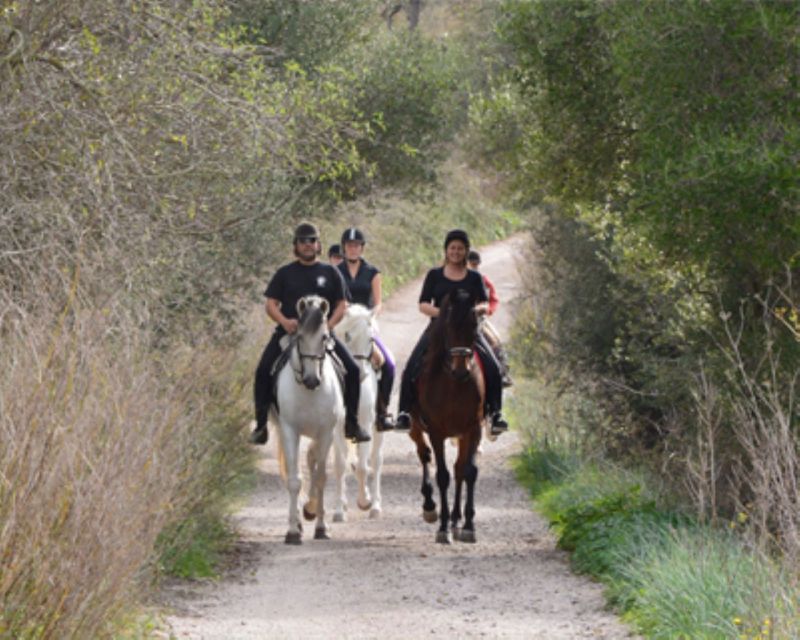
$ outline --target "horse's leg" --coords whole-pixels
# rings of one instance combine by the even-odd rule
[[[464,478],[466,482],[467,491],[465,509],[465,522],[459,538],[463,542],[475,543],[476,539],[473,520],[475,515],[474,504],[474,491],[476,482],[478,475],[478,468],[476,462],[476,455],[480,440],[481,431],[479,426],[473,432],[469,438],[464,437],[469,441],[464,445],[464,449],[467,453],[464,471]]]
[[[369,443],[363,442],[357,444],[357,460],[355,472],[358,486],[358,490],[356,502],[360,510],[367,511],[371,506],[372,502],[368,486],[368,476],[369,472],[368,465]]]
[[[423,473],[421,492],[424,498],[423,505],[423,519],[429,523],[434,523],[437,519],[436,504],[432,497],[433,493],[433,488],[430,480],[429,467],[431,460],[431,450],[425,440],[424,434],[418,422],[414,420],[409,434],[412,440],[416,443],[418,456],[422,465]]]
[[[440,495],[440,515],[439,513],[440,526],[436,536],[436,542],[448,544],[452,541],[448,527],[449,522],[448,497],[448,492],[450,480],[450,474],[447,468],[444,447],[444,439],[435,436],[431,438],[431,443],[433,447],[437,468],[436,477]]]
[[[450,519],[454,539],[458,540],[460,535],[459,526],[462,516],[461,507],[461,498],[467,454],[466,438],[462,437],[458,439],[458,455],[454,467],[455,484],[454,501]]]
[[[325,516],[324,503],[324,489],[327,477],[326,470],[326,462],[331,444],[331,436],[328,432],[320,435],[312,443],[310,448],[314,450],[314,454],[316,461],[311,478],[312,490],[317,507],[316,512],[316,522],[314,538],[320,540],[326,540],[330,539],[324,517]]]
[[[370,482],[371,486],[372,502],[369,518],[377,518],[381,515],[382,511],[381,477],[383,461],[383,454],[382,450],[383,442],[383,433],[376,430],[373,435],[371,454],[371,467],[372,473]]]
[[[334,496],[334,507],[333,522],[344,522],[346,518],[347,499],[346,498],[346,477],[347,471],[346,467],[348,451],[348,445],[344,437],[343,427],[337,424],[333,437],[333,446],[335,455],[334,468],[336,479],[334,486],[335,491]]]
[[[281,439],[286,467],[286,482],[289,495],[289,527],[284,540],[288,544],[301,544],[301,529],[298,505],[298,498],[302,482],[298,464],[299,442],[299,435],[288,425],[281,420]]]
[[[303,506],[303,516],[306,520],[310,521],[314,519],[318,510],[317,501],[317,497],[314,490],[313,481],[315,470],[318,464],[317,456],[315,448],[313,444],[308,447],[306,456],[309,478],[312,482],[308,491],[307,500]]]

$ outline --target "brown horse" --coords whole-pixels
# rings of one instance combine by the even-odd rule
[[[451,540],[451,531],[455,539],[464,542],[475,542],[474,517],[474,489],[478,473],[475,458],[481,436],[485,390],[483,376],[474,354],[478,323],[473,300],[466,291],[457,290],[444,299],[438,317],[429,329],[429,342],[418,380],[417,400],[411,411],[412,425],[410,436],[416,443],[418,455],[423,466],[422,493],[424,497],[423,516],[427,522],[436,522],[437,514],[429,472],[432,446],[436,459],[436,478],[440,493],[441,509],[439,514],[440,526],[436,536],[436,542],[448,544]],[[455,465],[455,492],[452,512],[448,512],[448,491],[450,480],[445,458],[445,441],[449,438],[458,438],[458,455]],[[465,480],[467,487],[463,529],[458,529],[461,518],[461,490]]]

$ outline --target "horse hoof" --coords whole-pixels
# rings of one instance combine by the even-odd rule
[[[371,519],[377,519],[381,516],[382,510],[382,509],[375,507],[370,510],[369,517]]]
[[[310,521],[315,519],[316,518],[316,514],[309,510],[308,510],[307,506],[304,505],[303,510],[303,515],[305,519],[305,520]]]
[[[453,526],[452,528],[451,526],[451,531],[453,540],[459,540],[460,538],[461,529],[457,526]]]
[[[440,544],[451,544],[452,541],[450,532],[446,531],[438,531],[436,535],[436,542]]]
[[[333,522],[338,523],[346,522],[345,521],[345,516],[343,512],[335,512],[333,516]]]
[[[475,531],[473,530],[462,529],[457,539],[461,542],[468,543],[476,543],[476,538]]]
[[[438,513],[436,509],[428,511],[429,510],[423,510],[423,518],[425,522],[430,523],[435,523],[438,518]]]
[[[322,527],[315,530],[314,539],[319,540],[330,540],[330,536],[328,533],[326,528]]]
[[[301,533],[299,532],[290,532],[292,531],[286,533],[285,540],[285,544],[298,545],[302,544]]]
[[[372,505],[371,499],[363,504],[359,501],[357,501],[358,506],[360,510],[365,511],[369,510]]]

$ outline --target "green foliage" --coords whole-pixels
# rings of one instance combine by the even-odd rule
[[[432,179],[435,166],[442,160],[446,145],[465,122],[470,78],[468,72],[474,64],[457,42],[436,42],[416,32],[389,32],[378,35],[360,47],[349,50],[336,60],[353,71],[354,77],[350,85],[358,110],[375,121],[374,137],[359,142],[358,148],[364,158],[375,166],[380,183],[390,185]]]
[[[198,518],[190,517],[162,531],[157,544],[162,549],[159,562],[159,569],[168,575],[186,579],[192,579],[217,576],[222,554],[234,540],[234,533],[223,517],[212,517]]]
[[[755,292],[793,256],[800,241],[797,223],[800,186],[793,153],[800,135],[794,91],[797,8],[792,2],[681,2],[617,0],[609,3],[525,1],[508,1],[498,29],[513,53],[513,76],[527,104],[525,143],[516,162],[537,188],[569,204],[589,202],[622,212],[624,222],[649,239],[673,263],[689,262],[728,282],[733,290]]]
[[[102,1],[68,8],[55,0],[32,5],[23,13],[13,5],[0,16],[0,32],[18,34],[13,52],[0,63],[0,115],[8,125],[0,135],[0,143],[7,152],[0,173],[7,177],[0,201],[5,230],[0,242],[0,288],[12,307],[31,310],[34,297],[62,306],[70,288],[70,276],[79,269],[78,295],[95,301],[123,325],[128,321],[152,328],[159,345],[177,336],[231,327],[231,296],[251,285],[252,265],[269,260],[282,239],[272,227],[296,218],[317,193],[339,190],[364,168],[354,143],[369,132],[369,122],[359,117],[339,83],[318,81],[297,70],[276,77],[252,48],[241,46],[223,26],[229,12],[216,0],[179,5],[125,3],[111,7]],[[52,33],[43,27],[52,19]]]
[[[511,70],[475,102],[471,114],[475,144],[484,144],[496,131],[502,141],[514,132],[517,144],[489,146],[484,158],[507,172],[524,199],[546,203],[530,215],[534,241],[530,283],[515,343],[530,370],[555,389],[587,394],[601,413],[594,421],[597,445],[619,458],[647,458],[667,476],[713,485],[691,488],[693,496],[713,494],[713,508],[729,514],[737,501],[752,500],[752,482],[739,482],[735,470],[772,468],[760,491],[764,513],[775,512],[770,498],[793,472],[780,472],[767,461],[767,444],[754,445],[758,424],[782,422],[778,415],[798,413],[786,390],[772,403],[751,403],[746,411],[736,410],[752,388],[796,388],[800,346],[791,323],[780,320],[797,305],[800,181],[795,156],[800,129],[796,96],[797,6],[789,2],[686,2],[615,0],[608,2],[506,1],[497,24]],[[783,445],[794,453],[800,440],[793,426]],[[713,471],[700,457],[713,449]],[[781,540],[793,540],[795,525],[787,526]],[[796,491],[788,494],[789,512],[796,501]]]
[[[791,575],[783,571],[769,560],[748,550],[740,540],[723,532],[700,529],[674,531],[646,554],[633,558],[627,565],[621,565],[622,583],[617,589],[630,603],[626,618],[636,624],[648,638],[697,638],[720,639],[735,637],[760,638],[791,638],[800,633],[800,619],[796,605],[800,595]]]
[[[766,557],[746,547],[738,537],[694,523],[687,517],[662,507],[639,478],[607,466],[598,468],[586,466],[556,477],[546,491],[540,492],[539,482],[550,473],[536,461],[541,452],[529,450],[517,462],[517,468],[525,470],[520,476],[535,495],[540,509],[549,517],[555,528],[559,546],[572,552],[571,559],[577,569],[598,578],[607,585],[606,597],[648,638],[695,638],[720,639],[738,636],[769,638],[795,637],[800,627],[796,604],[799,595],[797,577],[783,570]]]
[[[378,18],[379,4],[376,0],[231,0],[231,23],[244,27],[241,36],[243,40],[267,46],[267,62],[278,69],[290,61],[296,61],[305,70],[311,72],[356,42],[367,39],[366,29]]]

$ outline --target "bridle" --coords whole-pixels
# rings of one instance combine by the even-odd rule
[[[304,353],[301,351],[299,339],[297,335],[291,336],[290,348],[295,348],[298,357],[300,361],[300,369],[292,367],[295,379],[298,384],[304,384],[303,379],[304,368],[303,361],[308,360],[317,362],[319,367],[319,375],[321,380],[324,370],[321,364],[327,355],[328,345],[331,336],[327,335],[323,341],[323,349],[321,354],[312,353]]]
[[[466,378],[468,374],[472,371],[475,365],[474,350],[472,347],[460,346],[455,347],[446,347],[445,351],[446,353],[445,364],[450,366],[445,367],[450,375],[456,378],[462,377]],[[462,359],[464,363],[464,370],[457,366],[457,360]]]

